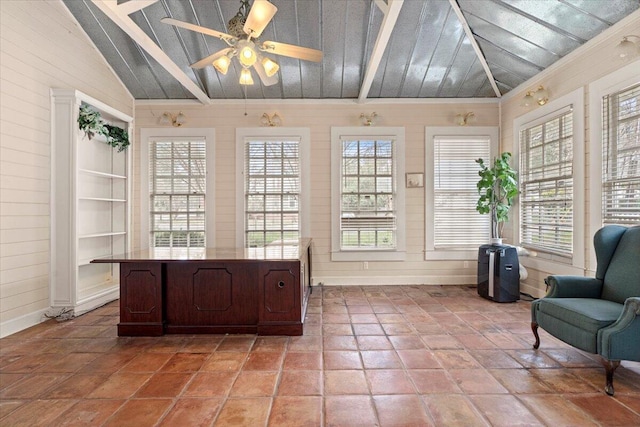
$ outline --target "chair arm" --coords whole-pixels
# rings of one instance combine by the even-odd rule
[[[598,331],[598,353],[607,360],[623,360],[640,361],[640,297],[630,297],[625,300],[623,310],[619,318],[611,325]]]
[[[602,286],[603,282],[601,280],[589,277],[577,276],[568,276],[552,275],[545,278],[545,283],[550,287],[547,293],[546,297],[555,298],[601,298]]]

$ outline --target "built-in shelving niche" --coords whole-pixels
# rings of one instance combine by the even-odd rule
[[[53,313],[70,310],[77,315],[119,298],[119,269],[117,264],[91,264],[91,260],[102,257],[123,254],[129,250],[131,238],[130,232],[131,156],[129,148],[121,152],[107,144],[104,135],[94,135],[90,140],[78,126],[79,107],[84,104],[99,112],[106,123],[124,128],[131,134],[132,117],[76,90],[51,89],[53,122],[52,137],[52,187],[51,304]]]

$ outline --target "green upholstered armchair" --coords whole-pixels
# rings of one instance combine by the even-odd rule
[[[587,352],[600,355],[606,371],[606,383],[605,390],[608,395],[614,395],[613,375],[621,360],[640,361],[640,226],[628,227],[610,225],[602,228],[595,234],[594,240],[597,262],[595,278],[576,276],[549,276],[545,281],[550,288],[546,296],[532,303],[532,321],[531,325],[535,339],[534,349],[539,348],[540,341],[537,329],[541,327],[552,335],[573,346]]]

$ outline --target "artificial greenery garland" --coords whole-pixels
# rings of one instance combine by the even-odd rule
[[[99,112],[90,109],[88,105],[84,104],[80,106],[78,121],[79,129],[85,132],[85,135],[91,140],[97,133],[106,137],[106,143],[115,148],[120,152],[127,148],[130,144],[129,138],[127,130],[119,127],[107,124],[103,121]]]

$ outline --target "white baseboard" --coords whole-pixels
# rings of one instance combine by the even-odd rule
[[[350,277],[330,276],[313,276],[313,286],[317,286],[321,283],[325,286],[371,286],[394,285],[477,285],[477,275],[460,275],[456,276],[437,277],[433,276],[354,276]]]
[[[6,321],[0,324],[0,339],[38,324],[46,320],[45,314],[51,315],[56,314],[64,310],[70,311],[73,316],[79,316],[85,313],[93,310],[119,298],[119,286],[81,301],[74,308],[67,305],[56,305]]]
[[[119,286],[115,286],[115,287],[100,294],[95,295],[91,297],[81,301],[79,301],[74,310],[74,315],[78,316],[102,306],[108,303],[116,300],[120,298],[120,293]]]
[[[46,320],[44,314],[51,309],[49,308],[45,308],[10,320],[0,323],[0,338],[3,338],[38,324]]]
[[[521,283],[520,286],[520,292],[526,293],[534,297],[535,298],[540,298],[544,297],[546,293],[544,289],[540,289],[540,288],[525,284],[526,283]]]

